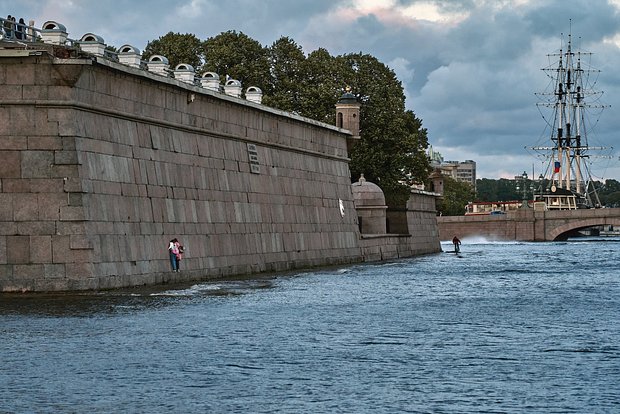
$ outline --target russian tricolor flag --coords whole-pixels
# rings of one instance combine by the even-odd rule
[[[554,173],[556,173],[560,172],[560,169],[561,165],[559,161],[555,161],[554,166]]]

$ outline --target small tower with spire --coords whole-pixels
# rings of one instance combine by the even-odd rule
[[[336,105],[336,126],[350,131],[352,135],[351,139],[349,139],[347,143],[348,151],[350,152],[352,146],[355,141],[360,139],[360,104],[352,93],[350,87],[347,87],[344,94],[341,96]]]
[[[443,197],[444,190],[443,175],[440,169],[436,168],[429,176],[430,186],[430,191],[438,194]]]

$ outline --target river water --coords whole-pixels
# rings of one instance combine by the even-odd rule
[[[620,410],[620,239],[580,239],[576,241],[545,243],[488,243],[481,240],[463,240],[462,254],[445,253],[380,264],[361,265],[236,281],[223,281],[183,286],[77,295],[31,296],[0,296],[0,413],[52,412],[105,413],[211,412],[216,413],[399,413],[608,413]]]

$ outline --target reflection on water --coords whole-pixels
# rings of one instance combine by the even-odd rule
[[[28,314],[46,316],[71,316],[84,317],[95,314],[105,314],[123,312],[128,309],[133,310],[144,308],[155,308],[174,304],[177,299],[216,296],[228,296],[241,295],[250,291],[261,289],[267,289],[273,287],[273,277],[248,280],[231,280],[199,283],[188,286],[184,284],[167,286],[144,287],[112,291],[92,292],[41,294],[8,294],[1,297],[0,304],[0,315],[24,315]]]
[[[482,240],[463,240],[461,254],[448,253],[452,244],[443,244],[444,253],[405,260],[243,280],[223,280],[205,283],[71,295],[9,295],[0,297],[0,334],[2,338],[1,412],[311,412],[315,413],[472,412],[614,412],[620,408],[620,272],[615,263],[620,247],[615,240],[586,240],[565,243],[495,243]]]

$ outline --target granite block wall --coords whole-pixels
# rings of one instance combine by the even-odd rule
[[[517,229],[516,222],[508,215],[483,215],[477,216],[451,216],[437,217],[440,240],[445,241],[451,240],[455,235],[462,240],[468,237],[483,237],[490,240],[517,240]]]
[[[441,252],[441,248],[436,216],[435,194],[414,190],[409,197],[405,211],[396,211],[387,217],[396,225],[389,226],[401,231],[405,226],[407,231],[387,234],[362,234],[361,244],[364,260],[369,261],[388,260]],[[407,220],[402,220],[404,215]]]
[[[220,277],[229,275],[362,261],[357,220],[353,205],[346,147],[347,134],[339,129],[103,60],[57,60],[43,56],[2,57],[0,68],[0,291],[47,291],[97,289]],[[169,272],[167,241],[177,236],[187,249],[179,273]],[[340,214],[340,200],[345,205],[345,215]]]
[[[0,291],[63,291],[101,289],[205,279],[260,272],[398,258],[440,251],[433,194],[413,193],[406,210],[391,218],[392,235],[361,235],[353,201],[347,154],[348,133],[337,128],[101,59],[53,59],[44,52],[39,56],[2,54],[0,62]],[[176,236],[187,248],[179,273],[170,272],[167,243]]]

